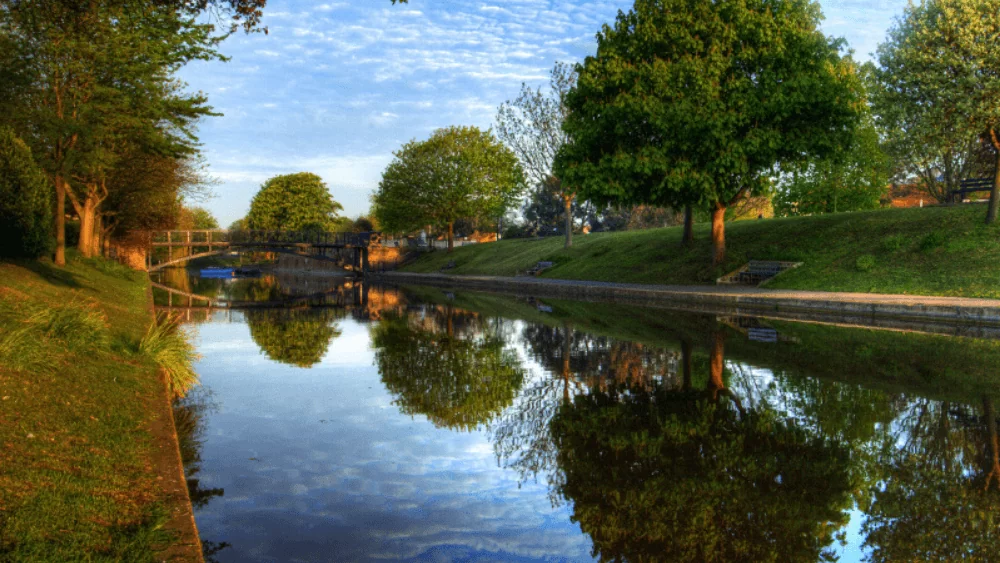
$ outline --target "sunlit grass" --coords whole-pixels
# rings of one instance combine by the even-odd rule
[[[996,273],[1000,257],[1000,225],[984,226],[985,207],[978,205],[948,206],[830,214],[816,216],[731,222],[727,224],[727,262],[721,267],[712,267],[708,224],[695,225],[696,243],[690,247],[682,247],[680,227],[575,236],[572,248],[564,249],[562,237],[512,240],[462,247],[449,254],[443,251],[432,252],[406,267],[405,271],[510,276],[527,270],[540,261],[553,261],[555,266],[542,272],[542,277],[551,278],[657,284],[712,284],[720,275],[734,270],[751,260],[784,260],[804,263],[801,267],[776,277],[767,287],[777,288],[1000,298],[1000,274]],[[455,268],[442,269],[452,261]]]
[[[58,269],[43,261],[0,262],[0,561],[155,561],[155,548],[167,542],[160,488],[150,466],[152,401],[162,399],[162,384],[157,377],[157,364],[138,351],[150,322],[146,284],[141,275],[122,271],[118,265],[97,259],[81,260],[70,253],[69,265]]]
[[[176,396],[184,396],[198,381],[198,376],[192,367],[198,358],[188,332],[181,327],[178,319],[165,314],[152,323],[139,344],[138,351],[162,369],[167,375],[171,389]]]

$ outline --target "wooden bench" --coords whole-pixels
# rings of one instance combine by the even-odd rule
[[[976,192],[985,191],[990,192],[994,186],[994,182],[993,178],[983,177],[981,178],[969,178],[960,181],[960,189],[952,190],[951,194],[953,202],[962,202],[967,194]]]

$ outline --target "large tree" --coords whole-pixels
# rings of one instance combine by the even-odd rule
[[[81,220],[80,251],[85,255],[91,254],[100,204],[110,196],[106,179],[120,157],[137,147],[149,153],[183,158],[196,151],[192,125],[200,117],[210,113],[201,94],[187,95],[173,73],[189,60],[220,58],[214,49],[222,37],[213,34],[213,26],[199,23],[185,10],[174,6],[110,1],[82,3],[54,1],[10,2],[0,12],[0,43],[8,47],[0,58],[0,74],[15,85],[12,98],[4,101],[3,119],[12,125],[33,148],[37,159],[50,178],[56,192],[56,264],[63,263],[65,199],[69,199]]]
[[[449,253],[454,247],[454,225],[459,219],[497,220],[516,204],[524,190],[525,180],[522,168],[513,152],[495,139],[491,132],[472,127],[450,127],[438,130],[427,140],[409,142],[395,153],[395,158],[386,169],[373,199],[373,207],[377,220],[389,231],[412,231],[428,226],[446,229]]]
[[[947,197],[960,180],[974,173],[986,172],[976,161],[977,142],[984,141],[994,151],[994,187],[991,193],[986,223],[995,222],[1000,206],[1000,51],[995,47],[1000,33],[1000,13],[994,0],[929,0],[909,5],[878,51],[880,66],[876,73],[876,106],[888,128],[888,135],[897,145],[897,152],[907,165],[907,169],[919,175],[938,198]],[[935,189],[939,174],[945,178],[945,187]]]
[[[334,200],[326,185],[319,176],[306,172],[276,176],[266,181],[252,200],[249,213],[246,218],[246,228],[253,230],[292,231],[335,231],[341,225],[342,219],[338,214],[344,207]]]
[[[498,137],[513,150],[521,163],[528,181],[534,189],[525,210],[526,218],[530,221],[542,221],[554,199],[558,199],[564,219],[565,247],[572,246],[573,217],[579,216],[582,206],[574,206],[576,192],[572,187],[564,185],[552,172],[553,161],[558,151],[568,138],[561,127],[567,112],[565,97],[576,81],[576,70],[566,63],[557,63],[551,72],[548,92],[543,92],[541,88],[533,89],[523,84],[518,97],[501,105],[496,118]]]
[[[677,208],[692,204],[710,210],[712,219],[713,264],[721,265],[725,258],[724,219],[726,208],[765,186],[778,163],[831,153],[849,142],[860,102],[860,83],[850,58],[840,55],[841,42],[829,39],[818,30],[819,6],[810,0],[750,0],[743,2],[703,0],[637,0],[632,11],[619,14],[613,26],[605,25],[597,37],[598,51],[580,66],[578,83],[565,98],[570,111],[563,125],[571,140],[556,157],[555,172],[564,182],[579,187],[580,196],[600,204],[648,204]]]

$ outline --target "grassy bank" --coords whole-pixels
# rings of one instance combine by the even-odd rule
[[[414,272],[438,272],[453,260],[456,266],[445,273],[509,276],[528,269],[540,261],[553,261],[555,265],[540,275],[553,278],[659,284],[708,284],[751,259],[801,261],[804,265],[769,282],[768,287],[794,289],[1000,298],[1000,225],[983,226],[985,209],[978,205],[897,209],[801,217],[733,222],[727,225],[727,264],[719,269],[710,267],[709,224],[695,226],[696,245],[682,248],[680,227],[576,236],[572,248],[564,250],[562,237],[527,240],[512,240],[458,248],[452,253],[432,252],[403,269]]]
[[[155,550],[171,540],[161,529],[167,510],[152,458],[154,446],[150,431],[165,396],[155,360],[140,345],[152,320],[145,277],[106,261],[72,259],[64,270],[39,262],[0,263],[0,516],[0,561],[153,561]]]

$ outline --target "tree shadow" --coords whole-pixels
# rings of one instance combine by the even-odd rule
[[[79,282],[77,276],[72,273],[56,267],[51,264],[35,260],[26,260],[22,261],[16,261],[17,265],[22,267],[34,273],[47,282],[53,285],[74,288],[85,288],[85,286]]]

